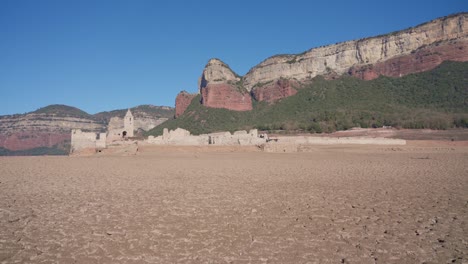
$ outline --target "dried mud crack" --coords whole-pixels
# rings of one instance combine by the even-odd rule
[[[341,146],[337,147],[317,147],[314,152],[286,154],[255,152],[218,152],[172,149],[144,151],[135,156],[59,157],[28,157],[0,158],[0,263],[274,263],[466,263],[468,259],[468,150],[465,146],[448,149],[401,146],[394,152],[390,148]]]

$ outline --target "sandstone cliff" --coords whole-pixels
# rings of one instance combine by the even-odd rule
[[[191,94],[185,91],[181,91],[176,97],[175,104],[175,118],[176,118],[183,114],[187,108],[190,104],[193,99],[196,95],[197,94]]]
[[[252,109],[252,104],[251,97],[248,91],[243,87],[240,76],[236,74],[223,62],[217,59],[211,59],[206,66],[200,78],[199,85],[200,93],[202,97],[201,102],[204,106],[215,108],[222,108],[239,111],[246,111]]]
[[[272,102],[276,101],[279,99],[291,96],[297,94],[297,88],[299,84],[296,80],[290,79],[284,79],[280,78],[280,79],[261,86],[259,86],[254,89],[252,89],[251,93],[255,100],[259,101],[263,101]]]
[[[353,67],[361,67],[381,64],[376,69],[373,79],[380,74],[395,76],[431,69],[438,65],[441,61],[450,60],[464,61],[468,60],[468,12],[443,18],[440,18],[413,28],[381,36],[341,43],[312,49],[302,54],[273,56],[253,68],[244,76],[243,81],[245,88],[250,91],[259,83],[269,83],[282,77],[300,80],[306,80],[319,75],[326,75],[331,71],[341,74],[347,73]],[[406,61],[412,61],[406,65],[399,65],[392,68],[386,65],[393,65]],[[423,58],[429,55],[433,57],[427,59]],[[431,65],[424,66],[426,62]],[[440,61],[434,64],[433,61]]]
[[[54,114],[36,113],[30,113],[23,115],[4,116],[0,118],[0,147],[13,151],[30,149],[42,147],[46,147],[50,148],[59,145],[65,145],[70,142],[71,137],[70,133],[71,129],[79,129],[95,131],[105,130],[105,126],[89,118],[58,116]]]
[[[202,96],[202,104],[208,107],[223,108],[243,111],[252,109],[250,97],[246,91],[258,101],[274,102],[282,98],[294,95],[302,84],[308,83],[314,77],[320,75],[330,79],[346,74],[366,80],[374,79],[381,75],[393,77],[399,77],[412,73],[431,70],[444,61],[468,61],[468,13],[460,13],[431,21],[408,29],[384,35],[330,45],[311,49],[303,53],[295,55],[279,55],[268,58],[253,68],[243,77],[238,76],[225,64],[217,59],[212,59],[206,66],[199,83],[199,89]],[[185,109],[180,108],[178,115],[182,114]]]

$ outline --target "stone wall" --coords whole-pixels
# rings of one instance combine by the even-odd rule
[[[384,145],[406,145],[406,140],[399,139],[381,138],[357,137],[343,137],[339,138],[333,137],[319,137],[297,136],[293,136],[289,137],[278,137],[278,142],[272,141],[262,147],[265,152],[307,152],[307,146],[316,145]]]
[[[151,136],[144,142],[149,144],[164,145],[182,145],[191,146],[214,145],[257,145],[265,143],[266,140],[258,137],[258,132],[256,129],[248,131],[237,131],[232,134],[229,132],[223,132],[199,135],[197,136],[191,135],[189,131],[179,128],[178,129],[169,131],[165,128],[162,136],[156,137]]]
[[[78,154],[83,151],[95,150],[106,148],[106,133],[84,132],[79,129],[74,129],[71,133],[71,145],[70,154]]]
[[[151,136],[143,143],[158,145],[174,145],[197,146],[208,145],[231,146],[237,145],[246,146],[262,146],[265,152],[300,152],[301,146],[316,145],[350,144],[369,145],[405,145],[407,141],[399,139],[360,137],[343,137],[339,138],[333,137],[290,136],[286,137],[278,137],[273,140],[267,142],[267,137],[260,137],[256,128],[249,131],[237,131],[232,134],[229,132],[222,132],[199,135],[197,136],[191,135],[189,131],[179,128],[170,131],[166,128],[161,136],[155,137]]]

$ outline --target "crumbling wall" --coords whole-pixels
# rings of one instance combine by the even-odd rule
[[[280,152],[284,153],[299,152],[305,152],[314,150],[307,146],[320,145],[335,145],[339,144],[346,145],[346,144],[355,145],[406,145],[406,140],[399,139],[379,138],[355,137],[343,137],[339,138],[331,137],[318,137],[296,136],[292,136],[288,137],[279,137],[277,142],[272,141],[262,146],[265,152]]]
[[[204,135],[196,136],[191,135],[189,131],[179,128],[169,131],[166,127],[163,131],[163,135],[157,137],[149,136],[145,142],[150,144],[161,145],[185,145],[189,146],[198,145],[208,145],[208,136]]]
[[[102,149],[106,147],[106,133],[84,132],[79,129],[73,129],[71,133],[71,146],[70,153],[75,154],[79,152],[92,150],[96,151],[96,149]]]
[[[314,144],[319,145],[342,144],[358,144],[365,145],[369,144],[376,145],[406,145],[406,140],[399,139],[381,138],[359,137],[319,137],[297,136],[291,136],[289,137],[278,137],[278,142],[282,143],[293,144]]]
[[[198,135],[198,136],[191,135],[189,131],[179,128],[170,131],[166,129],[163,130],[163,135],[158,137],[149,136],[146,142],[150,144],[171,145],[254,145],[266,143],[265,139],[263,139],[258,137],[258,132],[256,129],[248,131],[237,131],[232,134],[229,132],[222,132]]]

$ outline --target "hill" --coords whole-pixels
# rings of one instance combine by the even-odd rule
[[[52,115],[66,117],[90,118],[91,118],[91,115],[82,110],[75,107],[59,104],[52,104],[54,105],[49,105],[28,113],[29,114],[39,114]]]
[[[201,96],[200,102],[207,108],[220,108],[238,111],[249,111],[253,109],[256,102],[263,102],[274,103],[281,99],[297,94],[299,88],[309,86],[319,75],[326,79],[335,79],[345,75],[364,80],[374,80],[380,76],[395,77],[400,77],[415,73],[429,71],[433,69],[445,61],[455,61],[464,62],[468,61],[468,13],[464,12],[435,19],[417,26],[383,35],[354,40],[313,48],[299,54],[277,55],[268,58],[253,67],[243,76],[239,76],[225,63],[218,59],[210,59],[202,72],[198,88],[198,92]],[[182,115],[195,95],[181,92],[176,99],[176,117]]]
[[[273,130],[323,132],[331,132],[337,130],[344,130],[354,127],[374,127],[389,126],[407,128],[423,128],[444,129],[452,127],[468,127],[468,62],[444,62],[433,70],[420,73],[410,74],[399,78],[381,76],[375,79],[367,81],[344,75],[335,80],[327,80],[320,76],[315,77],[309,84],[297,88],[297,94],[278,100],[275,104],[253,101],[253,111],[236,111],[218,108],[209,108],[200,104],[201,95],[195,97],[182,115],[163,124],[149,131],[146,135],[160,135],[165,127],[172,129],[179,127],[189,130],[194,134],[199,134],[220,131],[231,131],[242,129],[257,128],[261,130]]]
[[[25,114],[21,114],[0,116],[0,156],[11,155],[65,155],[69,153],[72,129],[79,129],[86,131],[102,132],[106,131],[111,118],[116,118],[123,117],[128,109],[115,110],[91,115],[75,107],[57,104],[47,106]],[[165,121],[170,117],[174,117],[174,109],[169,107],[163,107],[148,105],[143,105],[132,108],[135,118],[135,126],[139,129],[147,130]]]
[[[135,107],[130,108],[134,117],[137,118],[144,118],[148,117],[159,118],[172,118],[175,113],[175,109],[171,107],[165,106],[144,105],[140,105]],[[107,124],[112,117],[118,117],[123,118],[128,110],[126,109],[116,109],[118,110],[106,111],[97,113],[92,116],[96,119],[106,123]]]

